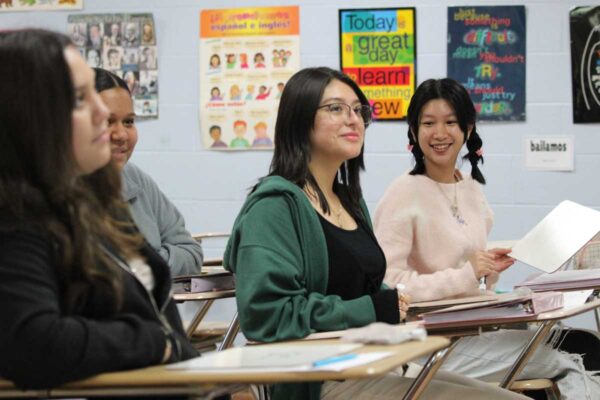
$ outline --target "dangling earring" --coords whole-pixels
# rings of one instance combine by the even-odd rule
[[[343,184],[342,174],[341,171],[341,166],[339,170],[338,168],[337,175],[337,183],[339,184]]]
[[[345,181],[346,186],[350,186],[349,176],[348,167],[348,160],[344,161],[344,165],[345,179],[346,183]]]

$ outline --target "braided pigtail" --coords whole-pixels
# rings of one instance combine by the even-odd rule
[[[414,155],[415,165],[413,169],[410,173],[412,175],[424,174],[425,172],[424,154],[418,143],[415,139],[412,133],[409,127],[408,134],[409,143],[407,149]]]
[[[485,179],[481,171],[478,166],[479,160],[483,165],[483,153],[482,142],[481,138],[477,132],[474,124],[472,130],[472,131],[466,143],[467,148],[468,152],[463,158],[471,163],[472,168],[471,173],[472,178],[482,184],[486,183]]]

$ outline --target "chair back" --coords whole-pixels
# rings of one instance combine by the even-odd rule
[[[222,255],[226,244],[226,240],[230,235],[230,233],[224,232],[205,232],[205,233],[192,234],[193,239],[200,243],[201,243],[205,240],[210,240],[213,246],[207,246],[203,243],[203,248],[205,253],[213,253],[220,254],[220,256],[207,258],[203,259],[203,266],[223,266],[223,259]]]
[[[587,269],[600,268],[600,233],[594,237],[594,238],[584,245],[582,249],[576,254],[575,259],[575,269]]]

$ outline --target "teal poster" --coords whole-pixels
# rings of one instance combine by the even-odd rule
[[[524,6],[508,6],[466,7],[448,7],[447,75],[462,84],[469,92],[477,110],[479,120],[498,121],[524,121],[526,116],[525,108],[526,102],[526,26]]]

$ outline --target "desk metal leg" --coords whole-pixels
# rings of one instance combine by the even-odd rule
[[[419,374],[414,380],[410,387],[403,397],[403,400],[415,400],[419,398],[447,356],[455,346],[458,340],[455,340],[450,346],[433,353],[429,358]]]
[[[219,346],[217,351],[219,351],[230,348],[232,346],[235,339],[239,331],[239,322],[237,310],[229,326],[222,342]]]
[[[214,300],[210,299],[205,301],[200,306],[196,314],[187,329],[186,334],[188,338],[191,338],[197,327],[202,320],[205,316],[212,304]]]
[[[517,378],[539,345],[547,338],[548,334],[556,322],[557,321],[546,321],[542,323],[528,343],[524,347],[515,362],[507,373],[500,384],[500,387],[507,389],[511,387],[513,383]]]

